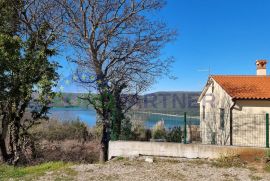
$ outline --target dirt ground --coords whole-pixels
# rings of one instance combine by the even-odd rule
[[[143,158],[130,160],[122,158],[119,158],[103,164],[93,164],[75,165],[70,168],[75,171],[72,175],[66,174],[62,174],[48,173],[38,180],[65,180],[94,181],[96,180],[101,181],[114,181],[112,180],[127,181],[131,180],[134,181],[154,181],[161,180],[172,181],[187,180],[218,181],[223,181],[238,180],[242,181],[257,180],[261,180],[270,181],[270,173],[264,171],[259,169],[249,168],[245,166],[231,167],[225,167],[214,164],[210,161],[195,159],[196,160],[184,159],[173,160],[171,159],[154,159],[153,163],[146,162]]]

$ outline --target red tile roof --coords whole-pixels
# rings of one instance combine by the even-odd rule
[[[270,99],[270,76],[233,76],[217,75],[213,75],[215,76],[211,76],[233,99]]]

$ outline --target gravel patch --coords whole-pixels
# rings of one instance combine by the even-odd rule
[[[153,163],[146,162],[141,159],[126,160],[128,159],[116,159],[103,164],[83,164],[70,167],[77,173],[75,177],[69,178],[70,180],[87,181],[91,180],[92,181],[112,181],[116,180],[123,181],[129,180],[136,181],[152,181],[161,180],[172,181],[191,180],[218,181],[216,180],[223,181],[237,180],[244,181],[255,180],[270,181],[270,174],[262,171],[258,171],[254,169],[242,168],[225,168],[213,166],[210,161],[195,159],[197,160],[181,159],[176,160],[168,159],[154,159]],[[47,178],[47,180],[53,180],[51,173]],[[42,179],[46,179],[46,175]]]

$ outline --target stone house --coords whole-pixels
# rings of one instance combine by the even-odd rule
[[[257,75],[214,75],[210,76],[199,98],[198,102],[200,105],[200,127],[202,143],[207,144],[233,145],[242,146],[252,146],[265,147],[266,143],[266,114],[270,112],[270,76],[267,76],[266,69],[267,60],[256,60],[257,71]]]

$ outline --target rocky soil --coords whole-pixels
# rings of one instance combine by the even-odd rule
[[[75,171],[72,175],[64,174],[47,173],[47,174],[38,180],[67,180],[92,181],[96,180],[101,181],[124,181],[128,180],[137,181],[151,181],[164,180],[169,181],[190,180],[194,181],[198,180],[211,181],[221,181],[238,180],[242,181],[257,180],[270,180],[270,173],[260,169],[252,167],[250,168],[246,166],[229,167],[215,164],[211,161],[195,159],[196,160],[182,159],[175,160],[169,159],[154,159],[154,163],[151,163],[151,159],[144,160],[146,158],[134,159],[117,158],[104,164],[91,164],[75,165],[70,168]]]

